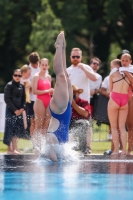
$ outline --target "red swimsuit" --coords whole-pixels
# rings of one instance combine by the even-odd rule
[[[37,89],[40,90],[49,90],[51,88],[51,84],[49,80],[47,79],[44,80],[40,78],[39,77]],[[50,93],[44,93],[46,94],[37,95],[37,98],[41,100],[43,103],[45,108],[46,107],[47,108],[50,102],[51,97]]]

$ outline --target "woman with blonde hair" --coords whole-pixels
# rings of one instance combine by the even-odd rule
[[[131,61],[131,56],[128,54],[124,54],[121,56],[121,60],[119,60],[119,66],[122,65],[123,67],[117,68],[117,67],[111,71],[111,74],[109,79],[110,81],[110,90],[111,94],[110,95],[110,99],[108,105],[108,113],[111,127],[112,137],[114,145],[114,149],[113,154],[119,154],[119,130],[120,132],[120,136],[122,144],[122,154],[126,155],[126,130],[125,128],[126,120],[128,112],[129,89],[132,84],[131,74],[128,71],[130,65],[132,60]],[[117,64],[115,60],[114,59],[111,63],[111,66]]]
[[[47,71],[49,67],[49,62],[47,58],[44,58],[40,60],[40,72],[34,75],[32,83],[32,89],[34,94],[36,94],[36,100],[34,104],[35,122],[35,129],[33,135],[33,146],[39,150],[40,150],[41,146],[41,137],[42,133],[44,135],[46,134],[50,119],[49,103],[50,103],[52,92],[53,94],[54,89],[52,88],[51,87],[51,77],[47,72]]]

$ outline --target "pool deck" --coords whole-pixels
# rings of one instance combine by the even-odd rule
[[[122,154],[118,155],[112,155],[96,154],[92,153],[90,154],[86,154],[88,155],[80,154],[79,152],[79,157],[82,159],[89,159],[87,160],[94,159],[100,159],[98,158],[102,159],[101,158],[106,160],[107,159],[114,159],[125,160],[123,159],[128,160],[133,160],[133,155],[120,155]],[[31,157],[38,156],[37,154],[31,153],[24,153],[26,152],[16,155],[12,154],[8,154],[5,152],[0,152],[0,156],[27,156],[25,155],[30,156],[31,154]]]

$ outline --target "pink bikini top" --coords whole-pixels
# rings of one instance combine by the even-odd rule
[[[44,80],[40,78],[39,77],[37,89],[40,90],[47,90],[51,88],[51,81],[50,83],[49,79],[44,79]]]

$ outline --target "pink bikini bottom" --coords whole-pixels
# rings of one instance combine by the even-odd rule
[[[111,92],[111,96],[110,96],[114,102],[118,104],[120,107],[125,106],[128,102],[128,94],[124,94],[113,92]]]

